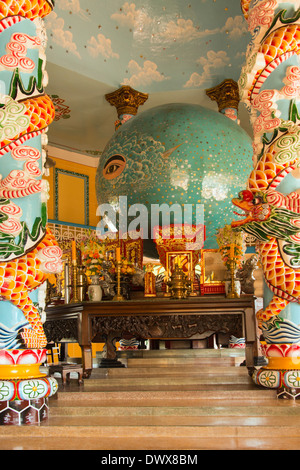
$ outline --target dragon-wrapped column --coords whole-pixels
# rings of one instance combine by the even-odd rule
[[[42,372],[40,366],[45,362],[47,341],[43,328],[43,311],[45,296],[45,283],[48,278],[61,270],[61,251],[47,227],[47,212],[48,186],[43,177],[47,140],[47,129],[53,120],[55,113],[51,100],[45,93],[44,89],[47,84],[45,65],[46,36],[43,18],[53,10],[54,0],[2,0],[0,4],[0,164],[1,171],[0,180],[0,424],[36,424],[48,418],[48,397],[56,393],[57,381]]]
[[[243,219],[232,223],[232,227],[240,227],[257,239],[257,247],[264,276],[264,300],[263,308],[257,312],[258,325],[261,330],[261,345],[267,360],[267,365],[254,371],[253,379],[258,385],[277,390],[277,395],[281,397],[298,398],[300,394],[300,205],[300,119],[299,111],[300,73],[299,55],[300,39],[300,18],[299,1],[293,0],[288,2],[273,0],[242,0],[241,6],[252,37],[246,53],[246,63],[242,71],[239,82],[240,96],[248,108],[253,130],[253,170],[249,176],[247,186],[232,203],[243,211]]]

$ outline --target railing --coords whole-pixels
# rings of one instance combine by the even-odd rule
[[[95,235],[96,231],[95,227],[63,223],[63,222],[48,221],[48,226],[58,242],[61,242],[71,240],[76,240],[74,241],[79,242],[84,238],[90,235]]]

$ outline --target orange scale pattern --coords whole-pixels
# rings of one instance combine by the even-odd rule
[[[7,17],[12,16],[18,15],[32,20],[35,18],[39,17],[43,18],[51,12],[53,8],[50,2],[46,0],[25,0],[22,2],[18,2],[14,0],[2,0],[0,3],[0,20]]]
[[[50,97],[46,95],[42,95],[35,98],[24,101],[24,103],[27,109],[25,113],[30,119],[30,123],[27,129],[19,134],[13,137],[13,139],[6,139],[0,142],[0,147],[1,149],[25,135],[27,135],[37,131],[41,131],[46,128],[51,124],[54,119],[55,115],[55,109]]]
[[[9,301],[20,309],[21,309],[25,317],[30,324],[32,329],[24,329],[21,334],[23,340],[28,348],[41,348],[45,347],[47,343],[39,313],[37,309],[27,294],[38,287],[48,279],[49,275],[41,270],[41,262],[36,255],[41,249],[51,246],[57,246],[57,242],[51,232],[47,229],[46,235],[33,251],[13,261],[6,263],[0,263],[0,297],[4,300]]]

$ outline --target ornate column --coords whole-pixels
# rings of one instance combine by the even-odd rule
[[[149,95],[138,91],[128,86],[123,86],[113,92],[105,95],[106,100],[117,109],[118,118],[115,122],[115,130],[117,131],[120,127],[137,114],[139,106],[143,105],[147,100]],[[121,349],[138,349],[139,341],[134,337],[130,337],[128,338],[121,338],[119,341]],[[107,358],[103,358],[98,367],[123,367],[124,365],[118,360]],[[119,207],[119,211],[126,210],[126,208]],[[119,228],[119,238],[121,234],[121,232]]]
[[[129,86],[123,86],[111,93],[105,95],[106,100],[113,106],[117,109],[118,118],[115,122],[115,129],[116,131],[124,124],[131,119],[137,114],[139,106],[144,104],[147,100],[149,95],[138,91],[134,89]],[[127,231],[123,232],[121,227],[119,227],[118,235],[120,240],[123,236],[127,237],[128,235]],[[127,214],[127,208],[125,203],[125,206],[121,205],[118,209],[119,213]]]
[[[46,180],[42,179],[46,156],[47,128],[54,119],[54,106],[44,91],[47,81],[45,65],[46,34],[42,18],[51,12],[55,3],[51,0],[21,0],[17,1],[5,0],[0,2],[0,33],[1,37],[0,76],[0,157],[1,161],[0,192],[0,309],[1,313],[0,328],[0,424],[36,424],[46,419],[48,414],[48,398],[57,391],[57,381],[40,372],[40,365],[45,361],[47,340],[42,326],[45,294],[45,282],[48,277],[61,269],[61,252],[54,238],[46,226],[48,189]]]
[[[264,306],[257,314],[258,325],[261,330],[262,349],[268,360],[268,365],[254,371],[253,378],[256,384],[269,388],[277,389],[279,396],[296,398],[300,396],[300,308],[299,304],[300,286],[300,195],[299,162],[300,139],[300,126],[298,104],[300,85],[299,49],[300,31],[298,2],[294,1],[263,0],[250,2],[242,0],[241,5],[252,36],[246,55],[246,63],[242,71],[239,83],[241,100],[245,102],[249,111],[254,134],[253,149],[253,170],[249,177],[247,187],[232,203],[244,211],[245,218],[237,222],[233,222],[231,226],[239,226],[257,239],[257,250],[259,254],[265,281],[264,294]]]
[[[109,94],[105,95],[106,100],[112,105],[116,107],[118,115],[118,119],[115,123],[115,128],[116,130],[123,124],[136,115],[138,110],[139,106],[144,104],[148,100],[148,95],[140,92],[133,89],[129,86],[123,86],[115,91]]]

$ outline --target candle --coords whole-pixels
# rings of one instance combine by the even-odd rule
[[[72,240],[72,261],[76,261],[76,245],[75,240]]]
[[[121,261],[120,248],[121,247],[117,247],[116,250],[116,261],[119,262]]]
[[[231,244],[230,247],[230,258],[232,258],[233,260],[234,256],[234,244]]]
[[[69,266],[67,262],[66,261],[64,268],[64,282],[65,294],[64,301],[65,303],[69,303],[70,299],[69,282]]]

